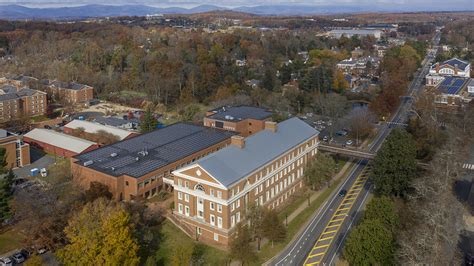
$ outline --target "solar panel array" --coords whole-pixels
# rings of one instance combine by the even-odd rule
[[[94,162],[86,167],[115,176],[128,175],[137,178],[163,167],[223,141],[231,137],[236,133],[184,123],[177,123],[164,128],[110,145],[98,149],[75,157],[81,165],[88,161]]]
[[[438,85],[438,90],[443,93],[446,94],[454,95],[459,93],[463,88],[467,82],[468,80],[467,78],[455,77],[448,76]]]

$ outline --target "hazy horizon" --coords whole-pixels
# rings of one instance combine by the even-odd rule
[[[213,5],[223,7],[256,6],[265,5],[298,5],[321,6],[332,6],[336,5],[347,6],[357,5],[370,7],[371,6],[382,6],[387,9],[393,8],[395,10],[403,9],[408,10],[434,10],[458,11],[463,9],[470,10],[474,9],[474,0],[454,0],[450,1],[442,0],[350,0],[282,0],[229,0],[225,1],[213,0],[194,1],[184,0],[166,0],[162,1],[142,0],[102,0],[98,1],[88,0],[67,0],[63,1],[47,0],[0,0],[0,5],[15,4],[30,7],[42,8],[53,7],[79,6],[91,4],[118,5],[128,5],[132,4],[145,5],[156,7],[177,7],[192,8],[201,5]]]

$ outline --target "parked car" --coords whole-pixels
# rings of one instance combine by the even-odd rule
[[[31,250],[29,249],[23,249],[19,252],[25,257],[26,260],[28,258],[33,254]]]
[[[329,139],[329,137],[327,135],[323,137],[323,141],[327,142]]]
[[[15,262],[15,264],[19,264],[24,262],[25,260],[25,258],[20,252],[16,252],[18,253],[15,253],[12,257]]]
[[[347,192],[348,191],[344,189],[342,190],[338,193],[339,196],[344,197],[346,196]]]
[[[5,258],[0,258],[0,266],[11,266],[13,265],[13,261],[8,257],[3,257]]]
[[[343,130],[340,130],[336,132],[336,135],[339,136],[345,136],[349,133],[348,132]]]
[[[349,146],[353,144],[353,141],[351,140],[347,140],[346,142],[346,146],[347,145]]]
[[[44,128],[47,129],[52,129],[52,127],[48,125],[44,125]]]
[[[40,173],[42,177],[46,177],[47,176],[47,172],[46,168],[42,168],[40,171]]]
[[[39,254],[43,254],[47,252],[47,251],[46,247],[41,247],[43,248],[39,248],[37,252]]]

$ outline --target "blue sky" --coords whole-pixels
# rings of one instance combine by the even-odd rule
[[[190,7],[202,4],[209,4],[221,6],[249,6],[262,5],[287,4],[310,5],[376,5],[400,7],[412,7],[419,8],[425,6],[437,6],[449,10],[454,9],[459,10],[460,7],[470,10],[474,10],[474,0],[94,0],[9,0],[0,0],[1,4],[20,4],[30,6],[66,6],[70,5],[97,4],[143,4],[155,6],[179,6]]]

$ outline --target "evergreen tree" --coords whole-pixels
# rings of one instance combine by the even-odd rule
[[[406,193],[411,180],[416,176],[416,144],[410,134],[403,129],[397,129],[399,128],[393,130],[384,143],[382,147],[377,153],[374,159],[371,175],[375,185],[375,192],[379,195],[391,195],[400,196]]]
[[[140,126],[141,133],[145,133],[150,132],[156,129],[157,123],[158,123],[155,117],[154,118],[153,110],[151,105],[149,105],[146,109],[143,119]]]

